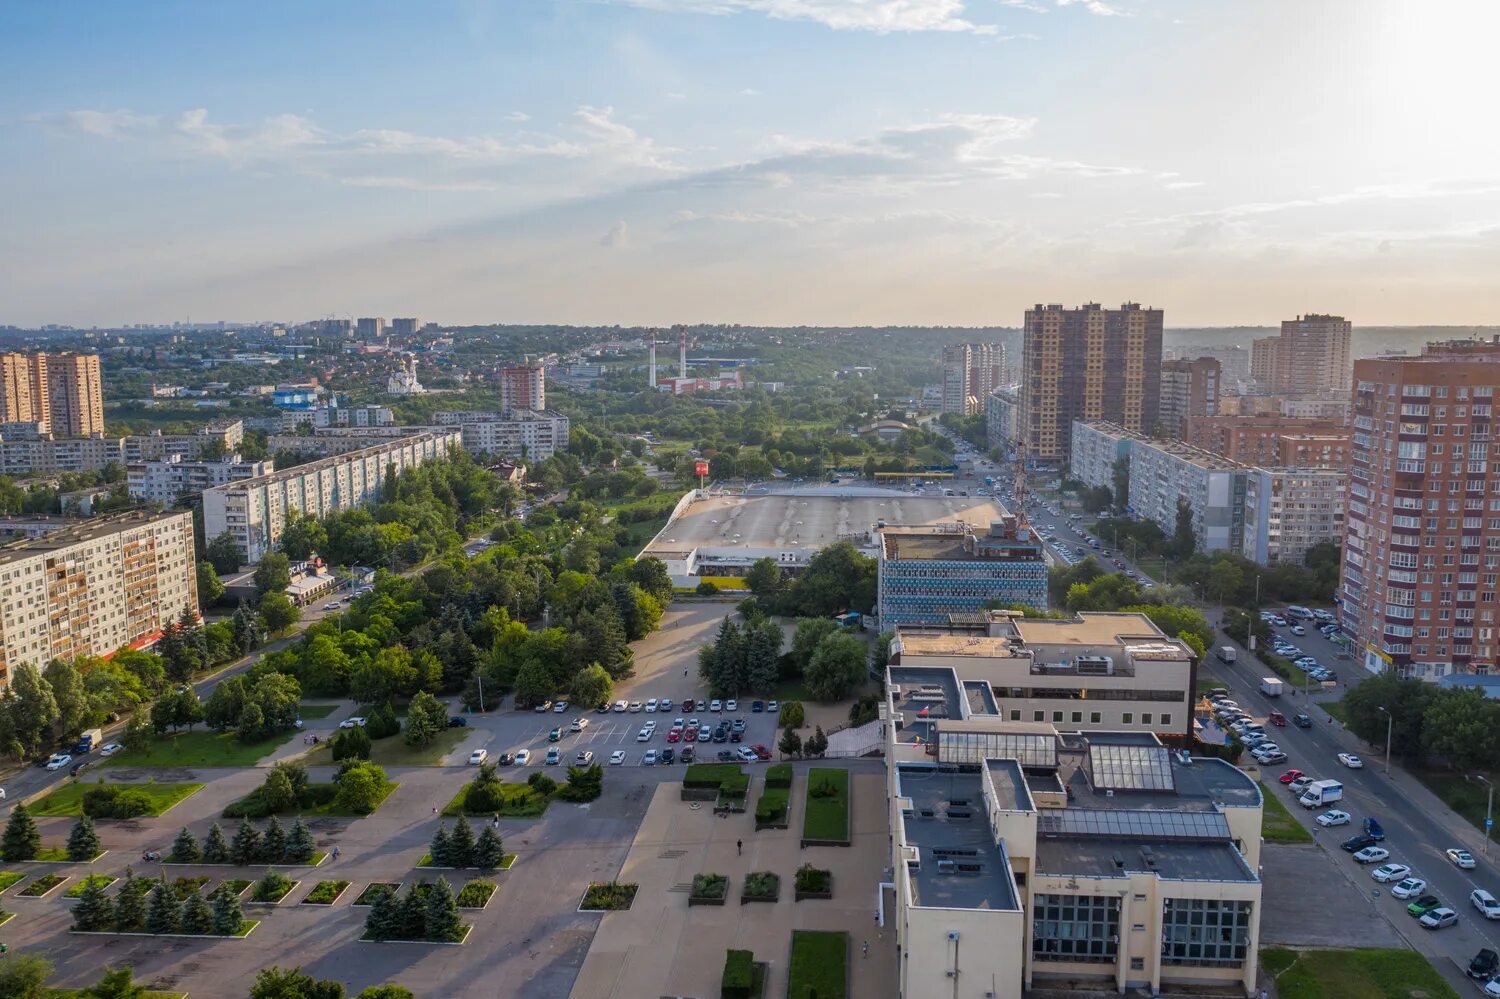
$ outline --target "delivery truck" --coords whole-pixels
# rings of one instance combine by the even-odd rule
[[[93,728],[83,732],[74,750],[76,754],[87,754],[103,744],[103,734],[101,729]]]
[[[1220,661],[1227,664],[1236,663],[1237,651],[1233,646],[1220,646],[1215,652]]]
[[[1273,677],[1263,677],[1260,681],[1260,689],[1263,694],[1268,697],[1279,697],[1285,692],[1285,682],[1279,678]]]
[[[1322,807],[1343,798],[1343,786],[1339,781],[1331,780],[1317,780],[1308,785],[1299,799],[1299,803],[1305,808],[1311,809]]]

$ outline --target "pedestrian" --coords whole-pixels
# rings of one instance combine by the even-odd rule
[[[339,847],[336,844],[332,849],[331,856],[334,861],[338,860],[341,852]]]
[[[737,854],[742,856],[742,841],[738,839],[736,843],[737,847]]]
[[[688,668],[684,666],[683,673],[684,677],[688,677]]]
[[[867,940],[864,940],[862,948],[864,957],[867,958],[869,950],[869,945]]]
[[[438,807],[434,805],[432,808],[432,814],[436,815],[437,813],[438,815]]]

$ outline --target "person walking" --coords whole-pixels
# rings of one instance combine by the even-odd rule
[[[341,852],[340,848],[336,845],[332,848],[331,855],[332,858],[335,862],[339,859]]]
[[[863,955],[866,959],[868,957],[869,949],[869,945],[867,940],[864,940],[862,947]]]
[[[741,839],[736,841],[737,849],[737,854],[742,856],[742,843]]]

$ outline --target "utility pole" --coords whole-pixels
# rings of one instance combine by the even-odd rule
[[[1476,780],[1486,785],[1488,793],[1485,824],[1484,825],[1486,837],[1482,853],[1487,854],[1491,836],[1493,807],[1494,787],[1493,783],[1485,776],[1476,774],[1471,776],[1471,780]]]
[[[1393,715],[1383,706],[1376,709],[1386,714],[1388,719],[1385,758],[1385,772],[1388,776],[1390,769],[1392,740],[1393,722]]]

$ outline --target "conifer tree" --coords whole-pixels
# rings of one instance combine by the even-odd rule
[[[311,861],[315,852],[315,842],[311,833],[304,820],[299,816],[295,821],[292,829],[286,841],[285,854],[285,863],[307,863]]]
[[[84,814],[73,824],[67,844],[68,860],[75,862],[90,862],[101,852],[100,843],[92,818]]]
[[[146,916],[145,894],[149,889],[149,884],[136,877],[128,866],[115,899],[114,915],[116,929],[123,932],[139,931],[144,924]]]
[[[0,856],[7,862],[34,860],[41,847],[41,837],[34,820],[23,804],[17,804],[14,809],[0,841]]]
[[[180,922],[180,904],[172,888],[163,881],[151,889],[145,923],[146,931],[155,934],[175,933]]]
[[[188,864],[199,862],[202,858],[202,852],[196,839],[189,828],[184,826],[175,839],[169,855],[169,860],[174,863]]]
[[[212,905],[212,931],[215,935],[232,936],[240,930],[244,922],[242,909],[238,897],[226,891],[217,894]]]
[[[260,854],[263,862],[273,864],[280,863],[286,852],[286,835],[277,817],[273,815],[261,841]]]
[[[187,898],[181,913],[180,931],[184,933],[199,935],[209,934],[213,928],[213,910],[201,892],[194,892]]]
[[[460,815],[449,840],[451,862],[450,866],[457,868],[464,868],[472,866],[473,861],[474,839],[473,831],[466,818]]]
[[[211,827],[203,843],[201,862],[209,864],[226,864],[230,862],[230,847],[225,838],[222,827],[216,822]]]
[[[430,844],[431,865],[438,867],[453,867],[452,843],[450,835],[445,824],[442,824],[434,834]]]
[[[460,937],[462,930],[460,915],[454,894],[446,878],[439,876],[438,880],[427,893],[425,909],[425,928],[424,939],[436,942],[456,942]]]
[[[481,832],[477,839],[473,854],[473,866],[486,870],[493,870],[499,868],[503,860],[503,843],[501,838],[491,826],[486,826]]]
[[[237,865],[246,866],[256,864],[260,856],[260,834],[248,818],[243,818],[230,847],[230,860]]]
[[[100,882],[90,882],[73,909],[74,929],[82,931],[107,931],[113,928],[115,919],[114,906]]]

